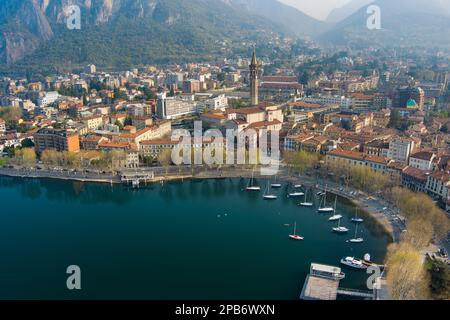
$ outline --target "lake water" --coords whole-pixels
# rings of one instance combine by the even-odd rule
[[[350,221],[354,214],[354,207],[340,198],[337,211],[345,216],[341,223],[351,229],[347,235],[338,235],[330,232],[335,223],[329,222],[327,216],[318,214],[315,208],[303,208],[296,205],[304,199],[287,199],[287,186],[275,191],[280,197],[275,201],[263,201],[262,193],[249,193],[241,190],[248,184],[246,179],[188,181],[153,185],[134,190],[127,187],[52,180],[34,180],[0,177],[0,298],[7,299],[235,299],[298,299],[311,262],[323,263],[338,266],[341,258],[348,255],[360,257],[369,252],[374,261],[382,264],[390,238],[374,220],[367,216],[360,230],[365,243],[349,245],[346,240],[353,237],[355,225]],[[344,269],[347,277],[340,283],[343,287],[364,289],[368,275],[363,271]],[[81,291],[71,291],[66,288],[66,267],[77,264],[81,269]],[[293,228],[284,226],[297,221],[298,233],[305,237],[305,241],[296,242],[288,238]],[[262,187],[266,183],[260,179],[259,183]],[[329,195],[330,204],[335,200]]]

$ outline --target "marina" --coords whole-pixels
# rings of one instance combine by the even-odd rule
[[[85,282],[95,282],[95,287],[86,287],[85,294],[90,298],[114,299],[126,291],[129,298],[175,298],[295,299],[302,286],[298,281],[305,278],[313,261],[320,261],[325,264],[336,265],[343,256],[361,256],[367,252],[371,253],[375,261],[383,261],[390,238],[376,223],[366,216],[358,234],[364,235],[365,242],[354,246],[330,232],[326,216],[316,214],[317,207],[300,207],[294,199],[286,198],[288,190],[283,187],[270,190],[278,199],[269,202],[262,200],[262,193],[244,192],[249,179],[190,180],[142,185],[137,189],[121,185],[95,184],[54,180],[37,180],[0,177],[0,197],[16,203],[15,215],[0,215],[0,237],[3,241],[2,254],[14,249],[9,243],[15,242],[14,250],[24,258],[14,257],[0,265],[1,297],[40,298],[70,297],[70,293],[59,290],[58,269],[67,267],[67,263],[83,265],[87,269]],[[367,276],[359,271],[349,269],[341,282],[345,288],[364,289]],[[337,209],[347,223],[354,215],[354,206],[338,198]],[[33,284],[26,296],[14,289],[18,281]],[[254,186],[267,186],[267,179],[254,179]],[[35,209],[39,207],[39,218],[27,223]],[[310,190],[308,201],[319,203],[314,197],[317,190]],[[300,236],[304,241],[290,241],[290,234]],[[46,292],[40,290],[43,284],[34,277],[39,274],[38,279],[45,279]],[[15,277],[11,270],[22,270],[20,279]],[[38,260],[46,268],[34,269]],[[61,226],[61,233],[55,234],[55,225]],[[115,289],[110,286],[110,278],[115,278]],[[234,288],[242,288],[237,296]],[[70,258],[67,252],[68,245],[71,249]],[[15,237],[9,230],[16,230]],[[58,236],[58,242],[51,241]]]

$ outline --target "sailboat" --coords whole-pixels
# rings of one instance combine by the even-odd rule
[[[271,188],[281,188],[282,185],[280,183],[276,182],[277,178],[275,178],[275,183],[273,183],[271,184]]]
[[[305,193],[298,191],[292,191],[294,192],[290,192],[288,195],[288,197],[301,197],[305,195]],[[294,186],[294,189],[298,189],[298,186]]]
[[[356,209],[355,217],[351,219],[352,222],[357,223],[363,223],[364,221],[363,219],[358,217],[358,209]]]
[[[267,187],[263,196],[263,199],[266,200],[276,200],[277,198],[277,196],[273,194],[269,194],[269,181],[267,184]]]
[[[254,174],[252,171],[252,177],[246,189],[246,191],[259,191],[262,189],[258,186],[254,186],[253,184],[254,180]]]
[[[304,240],[304,238],[296,234],[296,221],[294,224],[294,230],[293,234],[289,235],[290,238],[294,240]]]
[[[335,200],[334,207],[333,209],[335,214],[330,217],[329,220],[330,221],[336,221],[341,219],[343,215],[337,214],[336,213],[337,197],[336,195]]]
[[[321,204],[318,210],[319,213],[327,213],[334,212],[334,209],[326,206],[326,198],[327,194],[326,193],[326,188],[321,202]]]
[[[346,233],[350,230],[348,228],[340,226],[340,221],[341,221],[339,218],[338,222],[338,226],[334,228],[332,228],[333,231],[337,233]]]
[[[353,239],[350,239],[349,242],[354,243],[360,243],[364,242],[364,239],[360,237],[358,238],[357,239],[358,225],[356,225],[355,231],[355,235]]]
[[[311,202],[307,202],[308,189],[305,193],[304,200],[305,201],[301,203],[298,205],[305,207],[312,207],[313,205],[313,203]]]

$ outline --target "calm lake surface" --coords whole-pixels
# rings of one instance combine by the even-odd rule
[[[242,191],[248,181],[244,179],[189,181],[153,185],[134,190],[127,187],[52,180],[34,180],[0,177],[0,298],[5,299],[298,299],[311,262],[323,263],[338,266],[341,258],[348,255],[360,257],[369,252],[374,262],[382,263],[390,238],[372,218],[362,215],[367,221],[359,228],[365,240],[364,244],[350,244],[345,241],[354,236],[355,225],[350,221],[355,212],[354,208],[341,198],[338,202],[338,212],[345,216],[341,223],[351,229],[347,235],[332,234],[331,228],[337,224],[328,221],[328,216],[318,214],[316,208],[303,208],[296,205],[304,199],[287,199],[287,186],[273,192],[279,195],[277,201],[263,201],[262,194]],[[340,283],[342,287],[364,289],[368,275],[363,271],[344,269],[347,278]],[[81,269],[82,291],[69,291],[66,286],[66,267],[77,264]],[[284,224],[292,224],[297,221],[297,233],[305,237],[305,241],[296,242],[287,238],[294,228]],[[259,185],[264,186],[266,181],[258,180]],[[329,203],[335,199],[330,194]]]

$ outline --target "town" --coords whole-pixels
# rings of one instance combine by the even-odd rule
[[[4,173],[25,170],[73,171],[96,170],[102,175],[120,175],[124,181],[134,180],[132,172],[152,172],[153,168],[174,167],[171,158],[172,150],[182,142],[171,138],[177,128],[193,133],[195,121],[201,121],[204,130],[216,129],[222,132],[232,130],[245,137],[245,145],[259,145],[262,131],[275,132],[281,149],[282,163],[310,176],[322,173],[326,179],[353,186],[377,196],[389,187],[398,191],[392,197],[403,203],[407,203],[403,190],[410,190],[409,199],[418,194],[430,196],[430,202],[450,214],[450,56],[441,53],[419,60],[410,58],[406,53],[393,51],[373,52],[364,51],[352,53],[342,52],[331,54],[318,51],[303,54],[290,63],[274,62],[252,50],[251,56],[212,62],[148,66],[120,72],[105,72],[90,64],[79,72],[47,77],[41,80],[4,77],[0,80],[0,164]],[[211,147],[226,148],[223,139],[203,138],[201,142],[195,141],[187,148],[201,151]],[[152,180],[153,175],[144,177]]]
[[[2,78],[0,84],[0,146],[3,166],[10,163],[34,166],[36,156],[42,163],[65,166],[105,165],[106,153],[114,153],[114,167],[133,168],[156,165],[178,142],[169,139],[174,128],[186,128],[192,131],[194,121],[202,121],[204,129],[233,129],[239,132],[264,129],[279,133],[282,152],[301,151],[317,154],[328,165],[366,166],[376,171],[395,177],[401,185],[415,191],[427,193],[445,210],[450,211],[450,187],[449,112],[450,100],[448,64],[433,66],[414,77],[410,70],[416,67],[414,61],[385,57],[371,58],[344,56],[335,62],[343,71],[313,76],[305,70],[300,76],[295,69],[277,68],[270,74],[265,74],[269,61],[257,61],[256,53],[253,58],[224,61],[220,64],[191,64],[160,67],[152,66],[145,69],[113,73],[100,72],[94,65],[88,65],[82,73],[46,78],[44,82],[31,82],[24,79]],[[211,144],[222,147],[223,141],[203,141],[203,148]],[[312,55],[301,60],[313,61],[321,59]],[[384,63],[384,70],[369,68]]]

